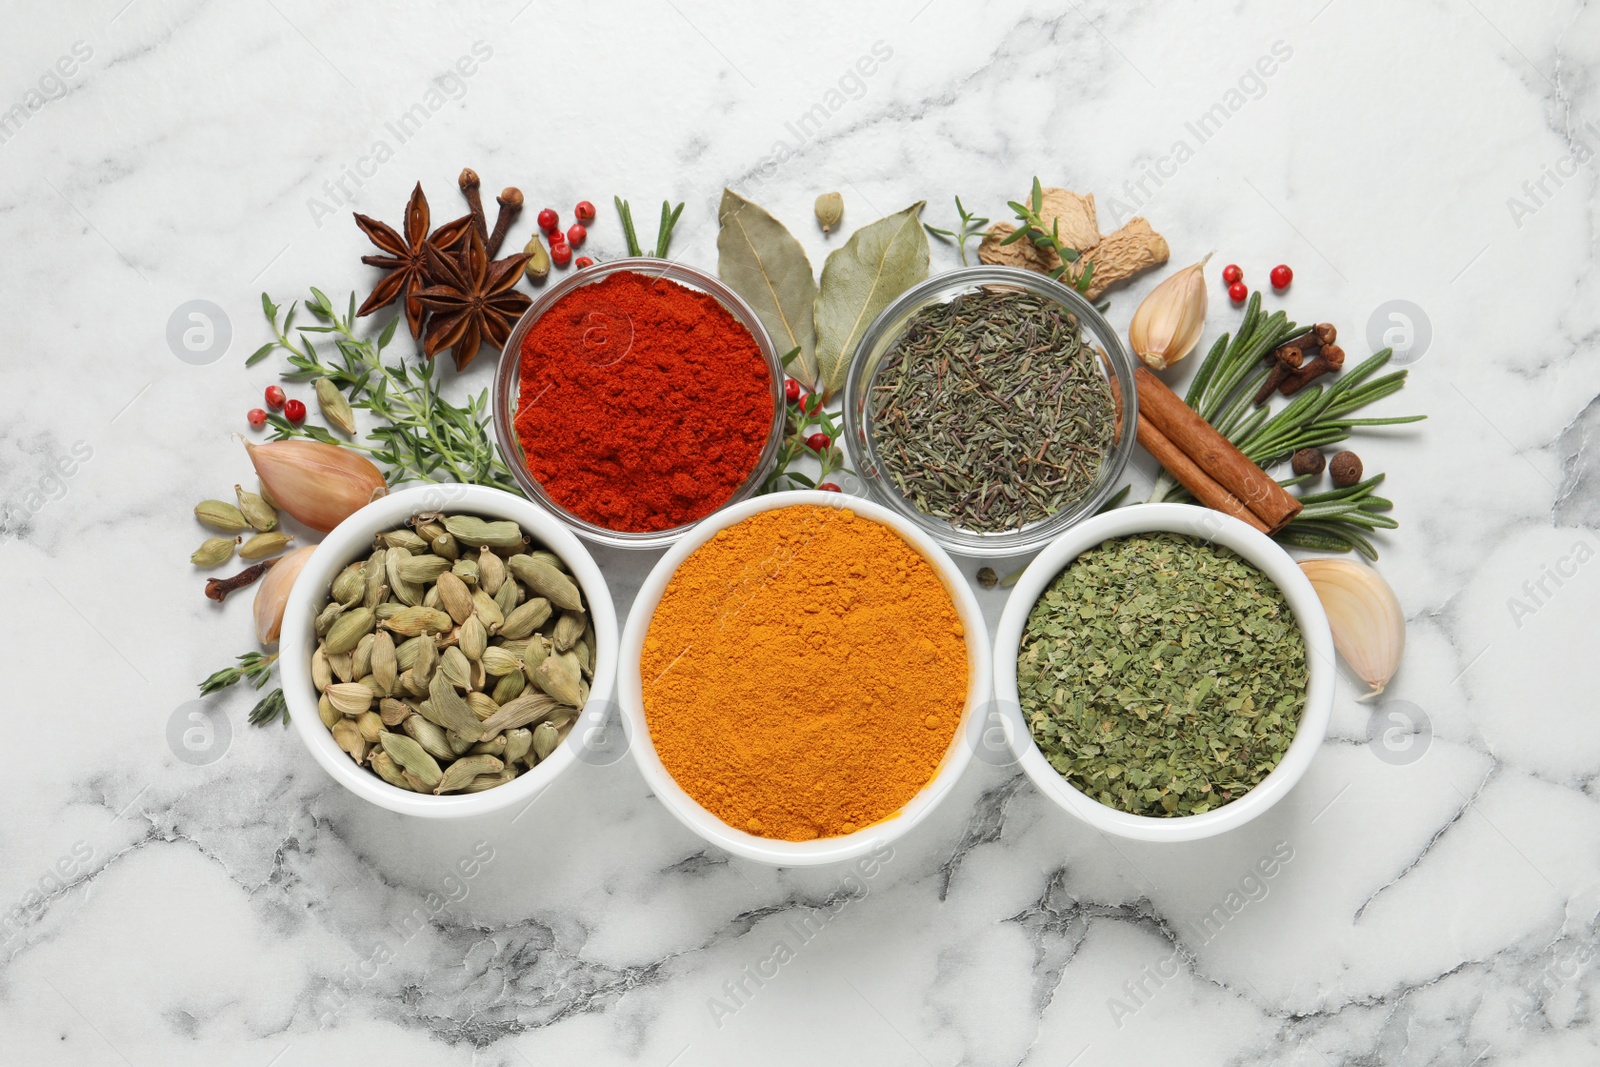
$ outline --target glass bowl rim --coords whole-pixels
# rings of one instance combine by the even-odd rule
[[[507,468],[523,493],[588,541],[624,549],[653,550],[668,547],[713,513],[753,496],[774,464],[786,431],[787,409],[783,394],[784,370],[781,355],[759,316],[733,289],[712,274],[697,267],[675,261],[641,256],[610,260],[577,270],[539,293],[514,326],[500,354],[492,387],[491,416],[496,442]],[[532,325],[571,292],[617,273],[636,273],[670,281],[712,297],[749,332],[768,368],[774,409],[773,423],[755,466],[733,494],[713,511],[692,522],[662,530],[638,532],[611,530],[578,516],[552,499],[520,460],[521,450],[511,412],[520,378],[520,343]]]
[[[978,265],[955,268],[927,278],[896,298],[868,324],[852,352],[844,385],[843,434],[851,465],[864,487],[868,498],[905,515],[952,553],[978,558],[1020,555],[1038,549],[1064,531],[1095,514],[1115,488],[1133,452],[1137,431],[1137,394],[1134,382],[1134,360],[1109,322],[1084,296],[1058,281],[1035,271],[1000,265]],[[995,285],[1020,287],[1054,301],[1077,317],[1081,327],[1099,345],[1111,367],[1107,380],[1121,405],[1122,424],[1103,463],[1097,486],[1076,504],[1025,528],[991,534],[969,532],[916,510],[874,461],[868,437],[870,422],[864,415],[865,361],[882,352],[902,333],[905,320],[922,307]]]

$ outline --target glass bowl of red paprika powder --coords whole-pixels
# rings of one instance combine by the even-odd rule
[[[505,345],[496,374],[493,420],[501,453],[522,490],[586,539],[622,548],[653,549],[668,546],[710,514],[753,495],[774,463],[785,432],[782,359],[752,308],[717,278],[693,267],[654,258],[627,258],[581,269],[547,289],[523,314]]]

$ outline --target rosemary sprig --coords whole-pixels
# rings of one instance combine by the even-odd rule
[[[401,317],[393,316],[375,339],[358,331],[354,294],[345,313],[340,315],[322,291],[314,287],[304,306],[321,325],[293,326],[297,304],[291,303],[280,324],[280,308],[263,292],[263,309],[277,339],[257,350],[246,362],[254,363],[277,348],[287,352],[289,368],[281,376],[288,381],[303,381],[326,377],[347,394],[352,407],[370,412],[379,423],[365,435],[370,444],[345,440],[323,427],[307,423],[296,427],[280,415],[269,416],[273,440],[302,437],[361,450],[386,467],[385,478],[392,484],[408,481],[473,483],[520,492],[489,434],[488,389],[470,397],[464,406],[453,405],[440,395],[435,363],[429,360],[414,368],[402,362],[385,365],[382,352],[394,337]],[[311,335],[331,335],[335,354],[325,361]]]
[[[277,653],[270,654],[254,651],[238,656],[239,666],[224,668],[213,673],[198,685],[201,695],[210,695],[232,686],[243,680],[251,681],[256,689],[260,689],[266,682],[278,657]]]
[[[763,481],[758,493],[763,494],[799,488],[813,489],[830,481],[830,476],[837,472],[854,473],[844,466],[844,454],[838,442],[840,431],[836,415],[823,410],[821,394],[802,394],[798,401],[787,403],[786,435],[780,446],[773,470]],[[819,474],[814,478],[789,468],[802,457],[814,457],[820,465]],[[813,451],[806,442],[810,435],[817,432],[826,433],[833,443],[820,453]],[[794,348],[782,358],[785,366],[798,356],[799,348]]]
[[[1289,340],[1306,332],[1281,313],[1263,314],[1259,292],[1251,295],[1237,331],[1219,338],[1203,360],[1184,400],[1250,459],[1264,469],[1307,447],[1323,447],[1348,439],[1352,428],[1412,423],[1426,418],[1420,415],[1383,418],[1347,418],[1349,414],[1403,388],[1408,371],[1401,370],[1373,377],[1391,358],[1391,350],[1383,349],[1352,369],[1339,374],[1329,385],[1311,384],[1274,413],[1269,405],[1254,406],[1254,395],[1270,372],[1262,358]],[[1384,477],[1381,473],[1353,486],[1299,497],[1304,508],[1276,537],[1287,544],[1327,551],[1357,551],[1374,560],[1379,553],[1365,534],[1377,529],[1395,529],[1399,523],[1388,514],[1393,502],[1373,493]],[[1158,479],[1150,501],[1188,499],[1188,494],[1164,471]],[[1286,487],[1302,484],[1304,477],[1279,481]]]
[[[959,231],[953,231],[923,224],[929,234],[956,242],[962,266],[969,265],[966,246],[969,240],[974,237],[981,237],[983,229],[989,225],[990,219],[967,212],[958,196],[955,196],[955,204],[960,220]]]
[[[1048,231],[1040,214],[1043,208],[1043,195],[1041,182],[1036,175],[1033,182],[1029,205],[1014,201],[1007,202],[1021,225],[1000,241],[1001,246],[1026,238],[1037,247],[1052,251],[1062,260],[1061,265],[1048,273],[1051,278],[1060,280],[1070,265],[1079,259],[1079,251],[1061,243],[1058,221],[1053,219]],[[1091,282],[1094,265],[1091,259],[1071,285],[1080,292],[1087,292]]]
[[[654,254],[655,258],[667,258],[672,234],[684,207],[683,201],[674,207],[669,201],[663,200]],[[614,195],[614,204],[620,218],[629,255],[633,257],[644,256],[635,228],[629,202]]]

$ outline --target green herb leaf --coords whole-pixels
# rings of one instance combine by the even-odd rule
[[[858,229],[843,246],[829,255],[823,267],[814,313],[817,336],[816,355],[820,385],[826,401],[842,386],[849,360],[868,324],[896,297],[928,276],[930,244],[918,218],[925,202],[920,201],[903,210]]]
[[[791,374],[809,388],[814,387],[818,376],[816,353],[817,337],[813,317],[818,291],[811,264],[801,244],[786,227],[763,208],[725,188],[719,210],[718,275],[753,308],[780,348],[797,349],[800,354]]]

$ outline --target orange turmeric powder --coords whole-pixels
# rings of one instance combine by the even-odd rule
[[[667,771],[698,804],[732,826],[763,837],[798,840],[847,834],[894,815],[934,777],[962,720],[970,678],[963,625],[934,566],[891,528],[836,507],[795,506],[759,513],[719,533],[683,561],[664,592],[647,632],[641,664],[644,706],[651,739]]]

